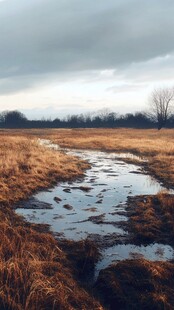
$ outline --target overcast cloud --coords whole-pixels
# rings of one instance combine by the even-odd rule
[[[141,0],[90,0],[86,1],[80,0],[7,0],[0,2],[0,95],[9,94],[38,87],[53,80],[64,81],[79,79],[88,82],[92,80],[112,79],[114,88],[114,80],[125,79],[125,84],[130,88],[134,89],[133,81],[140,83],[168,79],[172,79],[172,71],[174,67],[174,0],[153,0],[149,1]]]

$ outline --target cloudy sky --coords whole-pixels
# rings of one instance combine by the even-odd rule
[[[0,110],[12,110],[17,109],[23,112],[30,118],[63,116],[68,114],[85,112],[89,111],[93,112],[106,108],[121,113],[140,111],[146,108],[149,94],[155,86],[174,85],[174,0],[168,0],[86,0],[0,0]]]

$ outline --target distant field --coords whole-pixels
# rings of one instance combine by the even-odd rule
[[[174,129],[170,130],[166,129],[160,131],[154,130],[121,129],[87,129],[83,130],[65,130],[49,131],[46,138],[51,138],[51,140],[63,147],[69,147],[91,149],[98,149],[106,151],[126,152],[130,152],[138,155],[145,156],[148,160],[148,168],[152,174],[153,174],[168,185],[170,186],[174,186]]]
[[[96,149],[105,151],[126,152],[130,152],[141,156],[145,156],[148,160],[146,168],[161,181],[170,187],[174,187],[174,129],[163,129],[159,131],[154,129],[141,130],[139,129],[70,129],[51,129],[46,130],[42,129],[34,129],[32,130],[12,130],[0,131],[0,135],[20,135],[38,138],[39,137],[49,139],[63,147],[86,149]]]

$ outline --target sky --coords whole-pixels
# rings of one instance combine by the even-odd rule
[[[148,106],[148,97],[154,88],[174,85],[174,0],[168,0],[87,0],[0,0],[0,111],[9,110],[18,110],[24,113],[29,119],[62,117],[66,115],[101,111],[105,109],[121,114],[146,110]]]

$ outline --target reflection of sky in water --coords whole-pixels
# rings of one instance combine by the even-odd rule
[[[115,222],[127,220],[125,216],[114,214],[115,212],[124,210],[124,205],[120,206],[120,210],[115,206],[126,201],[128,195],[149,194],[157,193],[162,187],[148,176],[143,174],[138,174],[135,172],[139,172],[139,167],[131,164],[127,164],[115,158],[115,154],[92,151],[69,151],[68,154],[76,155],[88,161],[92,164],[92,168],[86,171],[85,178],[81,181],[60,183],[50,191],[44,191],[37,194],[34,197],[39,200],[52,204],[53,209],[44,211],[42,210],[34,210],[34,215],[32,210],[18,209],[17,212],[24,215],[29,221],[33,221],[39,223],[45,223],[49,224],[54,232],[59,232],[64,233],[64,236],[76,240],[86,237],[88,234],[93,233],[104,235],[114,232],[124,234],[123,230],[111,224],[96,224],[91,221],[81,222],[86,220],[91,216],[98,216],[104,213],[104,222]],[[76,188],[80,186],[87,186],[92,188],[88,193]],[[67,210],[62,206],[65,204],[69,204],[74,208],[71,210]],[[54,201],[54,197],[61,197],[62,200],[59,204]],[[71,188],[71,193],[64,192],[65,188]],[[96,208],[96,212],[92,212],[89,208]]]
[[[90,233],[94,234],[107,235],[112,233],[127,234],[121,229],[111,223],[128,220],[125,216],[116,214],[115,212],[124,211],[124,204],[129,196],[133,196],[141,194],[155,194],[162,189],[159,183],[147,175],[140,174],[140,167],[131,164],[127,164],[117,159],[115,153],[108,153],[93,151],[68,151],[68,154],[76,155],[90,162],[92,168],[86,171],[84,179],[79,181],[59,183],[58,185],[49,191],[43,191],[35,195],[34,198],[52,204],[53,209],[45,210],[17,209],[17,213],[25,216],[28,221],[39,223],[46,223],[50,225],[52,231],[62,233],[65,238],[76,240],[87,237]],[[155,253],[156,246],[143,248],[124,245],[119,245],[111,249],[105,250],[112,254],[114,250],[119,253],[113,257],[117,260],[130,257],[130,252],[134,250],[148,258],[153,259],[159,258],[159,255]],[[87,219],[92,216],[99,216],[104,214],[104,221],[108,223],[96,224]],[[84,192],[76,187],[85,186],[91,187],[90,192]],[[63,207],[66,204],[70,204],[74,209],[68,210]],[[54,197],[58,197],[63,200],[59,203],[54,202]],[[164,258],[168,256],[167,248],[164,248]],[[65,187],[71,189],[70,194],[64,191]],[[106,252],[104,255],[110,263]],[[90,208],[96,208],[94,213]]]
[[[163,260],[161,261],[169,260],[174,258],[174,251],[171,246],[156,243],[151,245],[145,246],[137,246],[130,244],[125,245],[123,244],[110,247],[104,250],[103,249],[102,255],[103,259],[101,259],[98,263],[96,267],[96,277],[98,276],[98,272],[102,269],[106,268],[109,265],[120,260],[127,259],[139,258],[143,257],[149,260],[155,261],[156,260]]]

